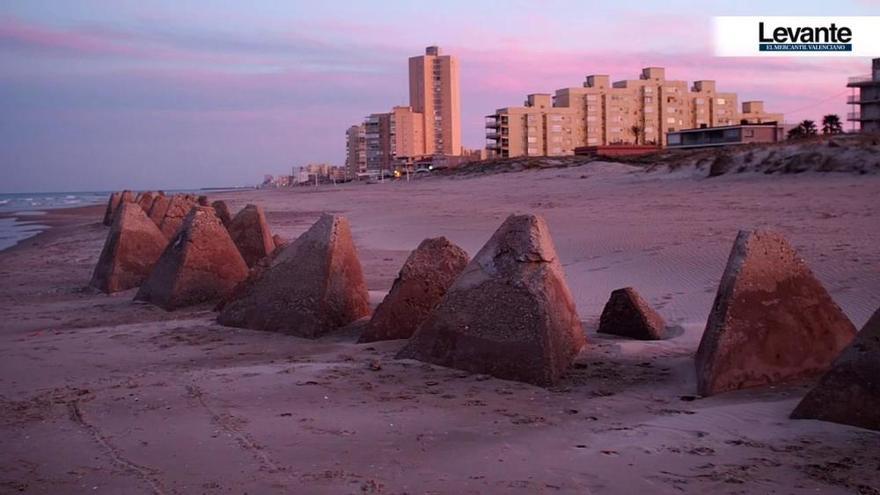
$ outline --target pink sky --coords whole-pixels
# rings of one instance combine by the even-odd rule
[[[763,99],[768,110],[785,112],[787,120],[820,119],[825,113],[845,114],[846,77],[868,72],[868,59],[734,59],[713,57],[707,13],[684,16],[669,12],[645,12],[594,19],[585,13],[569,16],[557,13],[560,2],[550,2],[526,16],[514,13],[501,20],[483,5],[467,16],[437,15],[436,24],[418,29],[397,19],[420,15],[401,6],[384,17],[366,10],[342,16],[298,4],[234,11],[219,9],[142,7],[139,3],[118,2],[105,9],[76,8],[101,2],[63,2],[52,8],[21,7],[0,15],[0,96],[6,108],[0,145],[7,191],[193,187],[253,184],[265,173],[282,173],[313,160],[341,164],[344,158],[344,130],[367,114],[407,103],[406,58],[435,43],[460,59],[464,145],[483,147],[483,116],[500,107],[521,105],[526,94],[580,85],[589,73],[609,74],[615,80],[636,78],[643,66],[665,66],[670,80],[714,79],[720,90],[738,92],[740,100]]]

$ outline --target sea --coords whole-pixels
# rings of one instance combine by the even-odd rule
[[[7,249],[28,238],[37,235],[48,227],[40,223],[40,217],[45,214],[45,210],[82,206],[105,203],[109,195],[110,191],[90,191],[86,192],[30,193],[0,193],[0,251]]]

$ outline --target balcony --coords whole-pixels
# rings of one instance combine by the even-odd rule
[[[487,132],[486,134],[486,138],[494,140],[499,138],[502,135],[500,133],[496,131],[491,131],[493,132]]]
[[[861,116],[860,112],[851,112],[847,113],[847,121],[861,121]]]
[[[486,128],[495,129],[499,128],[501,124],[497,121],[493,120],[487,120],[485,126]]]
[[[847,87],[855,87],[866,86],[876,84],[880,85],[880,80],[874,80],[870,74],[866,75],[862,75],[850,77],[848,78]]]
[[[880,97],[862,99],[861,95],[852,95],[847,98],[847,104],[869,104],[880,103]]]

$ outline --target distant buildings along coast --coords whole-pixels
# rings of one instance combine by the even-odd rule
[[[553,95],[539,93],[528,95],[524,106],[501,108],[486,117],[486,146],[489,157],[503,158],[521,156],[561,156],[574,154],[576,148],[621,144],[666,146],[666,133],[693,128],[729,126],[744,123],[783,123],[783,114],[764,111],[762,101],[745,101],[739,109],[737,93],[717,91],[714,80],[698,80],[689,89],[687,81],[667,80],[663,67],[643,68],[640,79],[611,82],[609,75],[589,75],[583,86],[559,89]]]
[[[464,160],[482,157],[481,150],[471,151],[462,149],[458,59],[451,55],[444,55],[438,46],[428,46],[424,55],[410,57],[408,62],[409,80],[409,106],[393,106],[390,111],[369,114],[361,123],[350,126],[346,132],[346,168],[353,175],[374,175],[423,165],[454,164]]]

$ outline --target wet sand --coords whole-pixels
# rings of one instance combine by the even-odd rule
[[[876,199],[880,177],[813,173],[779,177],[745,174],[702,179],[673,174],[645,174],[622,164],[596,165],[461,179],[437,178],[400,183],[220,193],[234,211],[250,202],[263,205],[273,231],[289,239],[305,231],[323,210],[345,214],[351,222],[374,305],[380,301],[408,253],[425,237],[445,235],[473,255],[510,212],[535,212],[546,216],[590,342],[565,380],[550,390],[393,358],[403,341],[357,344],[357,325],[316,341],[216,325],[210,304],[169,313],[131,300],[134,290],[108,297],[85,288],[108,229],[100,225],[103,206],[57,210],[39,220],[54,227],[0,254],[0,419],[0,493],[729,493],[880,493],[880,433],[835,424],[787,419],[811,381],[697,399],[692,360],[731,244],[739,228],[774,227],[787,235],[858,328],[880,304],[880,208]],[[634,285],[673,327],[673,338],[659,342],[635,342],[595,333],[598,317],[611,289]]]

